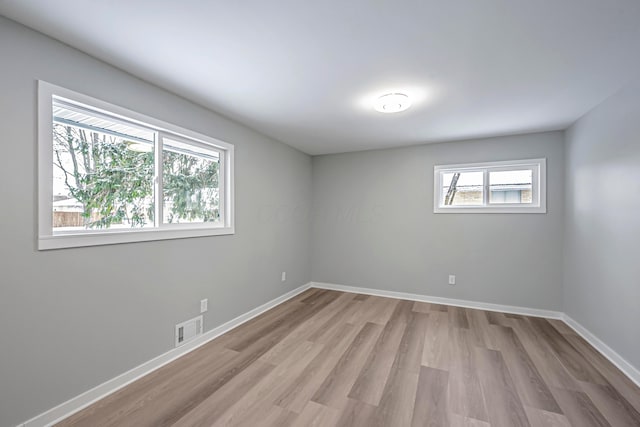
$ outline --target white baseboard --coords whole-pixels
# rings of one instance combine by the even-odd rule
[[[581,336],[640,388],[640,371],[579,323],[563,312],[496,304],[428,296],[408,293],[333,284],[317,282],[311,282],[311,287],[386,297],[433,303],[508,313],[562,320],[577,333]]]
[[[640,371],[611,348],[591,332],[564,312],[563,321],[568,325],[579,335],[583,338],[621,371],[640,388]]]
[[[640,371],[628,362],[593,334],[566,314],[562,312],[522,307],[429,296],[415,294],[317,282],[310,282],[262,305],[209,331],[180,347],[173,349],[55,407],[19,425],[18,427],[48,427],[70,416],[97,401],[186,354],[268,310],[288,300],[312,287],[317,288],[417,301],[531,316],[562,320],[573,329],[636,384],[640,387]]]
[[[146,375],[205,344],[219,336],[233,329],[268,310],[303,292],[311,287],[311,283],[307,283],[246,313],[239,316],[207,332],[195,339],[179,347],[173,349],[89,390],[25,422],[17,427],[43,427],[50,426],[66,418]]]
[[[547,310],[481,302],[430,296],[402,292],[388,291],[369,288],[364,288],[326,283],[316,282],[312,282],[311,287],[334,290],[393,298],[432,303],[492,311],[538,317],[561,319],[563,318],[563,312]]]

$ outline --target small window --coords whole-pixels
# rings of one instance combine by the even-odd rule
[[[150,118],[44,82],[39,83],[39,249],[47,249],[226,234],[233,234],[233,145]]]
[[[546,213],[546,159],[541,159],[453,165],[434,166],[434,213],[488,213],[492,212],[513,213]]]

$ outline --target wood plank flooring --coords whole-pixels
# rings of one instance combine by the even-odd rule
[[[317,289],[310,289],[64,420],[57,426],[191,426],[394,426],[504,426],[508,427],[525,426],[640,426],[640,389],[578,335],[560,321],[448,306]]]

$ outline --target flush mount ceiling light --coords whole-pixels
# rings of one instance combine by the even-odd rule
[[[389,93],[378,97],[374,104],[374,109],[379,112],[386,113],[395,113],[403,111],[409,108],[412,105],[407,94],[397,92],[395,93]]]

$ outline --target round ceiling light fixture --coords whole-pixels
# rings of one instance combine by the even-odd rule
[[[395,93],[391,93],[385,94],[377,98],[374,104],[374,109],[379,112],[386,113],[395,113],[403,111],[407,109],[412,105],[407,94],[397,92]]]

